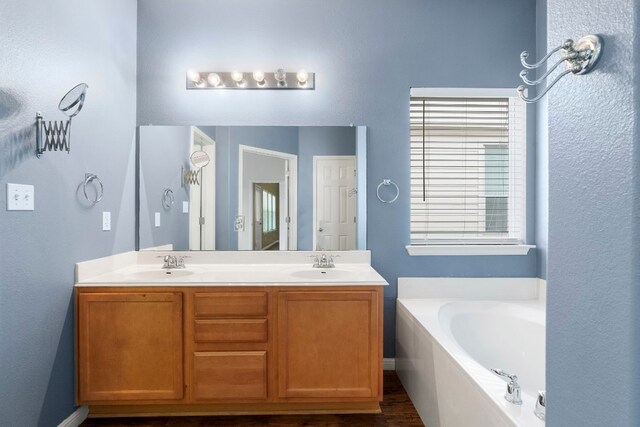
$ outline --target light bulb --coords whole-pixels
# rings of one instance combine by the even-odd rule
[[[259,84],[264,84],[265,75],[263,71],[257,70],[253,72],[253,77],[255,81]]]
[[[241,83],[243,81],[244,77],[242,72],[235,71],[231,73],[231,79],[237,83]]]
[[[304,85],[307,83],[309,75],[307,71],[305,70],[300,70],[297,74],[296,76],[298,81],[300,85]]]
[[[286,73],[284,69],[279,69],[274,73],[274,77],[278,83],[279,86],[285,86],[286,84]]]
[[[221,79],[218,73],[209,73],[207,79],[208,83],[212,86],[214,87],[218,87],[221,83]]]
[[[202,79],[199,72],[194,70],[188,70],[187,73],[187,78],[194,83],[198,83],[201,82]]]

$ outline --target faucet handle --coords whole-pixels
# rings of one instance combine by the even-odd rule
[[[546,391],[539,391],[538,393],[538,397],[536,400],[536,404],[535,408],[534,413],[538,418],[544,421],[545,420],[546,412]]]
[[[501,377],[510,379],[507,385],[507,390],[504,396],[505,400],[511,403],[518,405],[522,405],[521,393],[521,389],[518,383],[518,377],[514,374],[510,374],[500,369],[493,369],[492,367],[491,371]]]

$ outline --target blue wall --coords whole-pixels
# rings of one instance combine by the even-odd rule
[[[0,424],[13,427],[56,426],[74,410],[74,376],[73,307],[74,263],[134,249],[135,152],[134,147],[136,104],[136,2],[129,0],[48,0],[3,0],[0,4],[0,43],[2,54],[0,65],[0,257]],[[39,110],[49,120],[65,118],[56,108],[60,99],[72,86],[85,81],[89,86],[84,110],[73,120],[71,153],[46,152],[40,160],[35,157],[34,115]],[[35,185],[35,212],[6,212],[5,187],[8,182]],[[88,208],[77,191],[86,171],[97,174],[104,184],[104,198],[96,207]],[[112,232],[101,232],[101,211],[112,212]]]
[[[326,0],[308,5],[280,0],[239,0],[232,2],[205,0],[139,0],[138,119],[139,124],[278,125],[347,125],[351,123],[368,126],[368,242],[374,266],[390,283],[385,296],[385,356],[394,354],[396,278],[402,276],[537,276],[535,251],[526,256],[484,257],[409,257],[404,248],[409,240],[409,87],[516,87],[519,83],[519,53],[525,49],[535,51],[535,0],[489,0],[480,2],[464,0],[406,0],[400,3],[390,0]],[[317,73],[316,91],[186,91],[184,85],[186,69],[236,69],[251,70],[259,67],[265,70],[306,68]],[[530,243],[534,240],[534,128],[530,126],[528,232]],[[382,205],[375,196],[376,185],[384,178],[391,178],[400,185],[400,197],[394,205]]]
[[[172,126],[154,126],[152,127],[140,127],[139,135],[140,169],[140,198],[139,247],[142,249],[169,244],[173,245],[174,250],[189,250],[189,214],[183,213],[182,208],[183,201],[189,201],[189,186],[182,186],[180,172],[182,167],[190,169],[191,129],[187,126],[176,127]],[[161,204],[165,189],[172,189],[174,197],[174,204],[171,208],[167,209]],[[161,227],[155,227],[155,212],[160,212],[161,220]]]
[[[638,30],[639,4],[633,0],[548,0],[548,48],[569,37],[576,38],[591,33],[601,34],[605,40],[605,48],[599,67],[587,76],[567,76],[548,95],[549,143],[549,212],[547,332],[547,424],[551,426],[637,426],[639,417],[638,390],[640,386],[640,309],[640,158],[639,131],[640,101],[639,67],[640,37]]]

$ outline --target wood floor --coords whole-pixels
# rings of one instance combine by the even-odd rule
[[[410,427],[423,425],[412,403],[394,371],[384,371],[384,399],[381,404],[382,414],[334,415],[283,415],[192,417],[125,418],[109,419],[88,419],[81,426],[103,426],[116,427],[133,426],[156,427],[202,427],[206,426],[227,427],[245,426],[250,427],[258,426],[287,427],[299,426],[352,427]]]

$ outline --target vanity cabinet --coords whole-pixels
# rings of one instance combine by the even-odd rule
[[[278,294],[278,396],[282,398],[318,398],[325,399],[374,398],[378,395],[380,368],[380,320],[377,293],[373,291],[283,291]]]
[[[77,378],[77,403],[89,405],[92,416],[119,416],[149,414],[284,413],[379,412],[379,402],[382,398],[382,286],[158,286],[140,287],[114,286],[84,286],[76,288]]]
[[[77,300],[78,400],[83,401],[117,401],[179,399],[183,396],[183,331],[182,292],[119,292],[91,293],[79,293]]]

